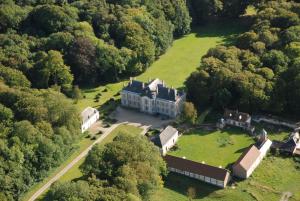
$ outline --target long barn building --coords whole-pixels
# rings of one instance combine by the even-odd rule
[[[177,157],[169,155],[166,155],[164,158],[167,164],[168,169],[170,172],[174,172],[180,174],[211,184],[222,188],[225,188],[230,179],[230,175],[229,171],[225,169],[212,166],[205,164],[200,163],[182,158]]]

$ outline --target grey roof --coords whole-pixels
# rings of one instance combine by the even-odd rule
[[[167,126],[160,134],[159,136],[154,142],[157,146],[161,147],[167,143],[178,131],[174,127],[170,126]]]
[[[124,90],[139,94],[142,96],[146,96],[152,99],[155,98],[159,98],[165,100],[171,101],[175,101],[179,98],[185,94],[182,92],[180,92],[175,89],[164,86],[164,82],[158,79],[154,79],[156,80],[153,80],[148,83],[144,83],[140,81],[132,80],[129,82],[127,86],[122,89]]]
[[[97,113],[97,110],[96,109],[91,107],[88,107],[84,109],[81,114],[82,122],[85,122],[92,116],[96,113]]]
[[[249,114],[237,111],[238,110],[233,110],[225,109],[224,116],[224,118],[229,119],[230,119],[240,122],[246,122],[251,116]]]
[[[143,93],[144,89],[143,86],[143,82],[134,80],[131,80],[127,86],[123,88],[125,89],[122,90],[124,90],[140,94]]]

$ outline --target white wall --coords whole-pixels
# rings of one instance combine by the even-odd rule
[[[178,132],[177,130],[176,134],[174,134],[172,138],[164,145],[163,144],[161,151],[163,156],[164,155],[165,155],[176,143],[178,139],[179,135],[178,136]]]
[[[82,133],[84,132],[94,124],[99,118],[99,113],[98,111],[92,115],[88,120],[81,125],[81,129]]]

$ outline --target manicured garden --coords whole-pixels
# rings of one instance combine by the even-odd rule
[[[220,201],[218,200],[227,201],[231,201],[235,200],[242,201],[279,201],[284,192],[290,192],[294,195],[288,201],[296,201],[300,200],[300,179],[299,162],[297,170],[297,164],[291,158],[287,158],[268,156],[255,171],[253,175],[248,180],[237,182],[235,188],[229,187],[225,189],[219,189],[215,187],[193,179],[187,178],[187,177],[175,174],[170,174],[166,179],[164,188],[160,191],[153,195],[152,201],[162,200],[167,201],[184,201],[188,200],[187,191],[190,187],[196,190],[196,197],[192,200],[199,201]]]
[[[235,162],[246,148],[250,145],[254,143],[253,137],[251,137],[241,129],[227,129],[222,131],[213,131],[195,130],[191,132],[183,134],[179,139],[178,144],[177,142],[178,149],[174,151],[169,152],[169,154],[180,157],[185,157],[188,159],[200,162],[204,161],[207,164],[215,166],[219,166],[226,167],[230,164]]]

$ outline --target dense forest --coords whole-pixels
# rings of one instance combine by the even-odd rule
[[[76,109],[68,99],[62,94],[51,89],[35,90],[27,88],[19,88],[9,87],[0,81],[0,201],[13,200],[18,200],[19,196],[37,181],[39,181],[46,176],[48,171],[62,163],[72,150],[74,141],[78,138],[80,131],[78,127],[80,121]],[[29,84],[23,80],[19,79],[18,83]]]
[[[186,82],[187,90],[190,98],[198,107],[209,106],[219,109],[227,107],[237,108],[241,110],[252,112],[266,112],[283,115],[299,117],[300,107],[300,20],[300,3],[293,1],[267,1],[257,5],[257,14],[254,22],[250,30],[238,36],[235,46],[221,46],[211,49],[203,59],[197,72],[193,73]]]

